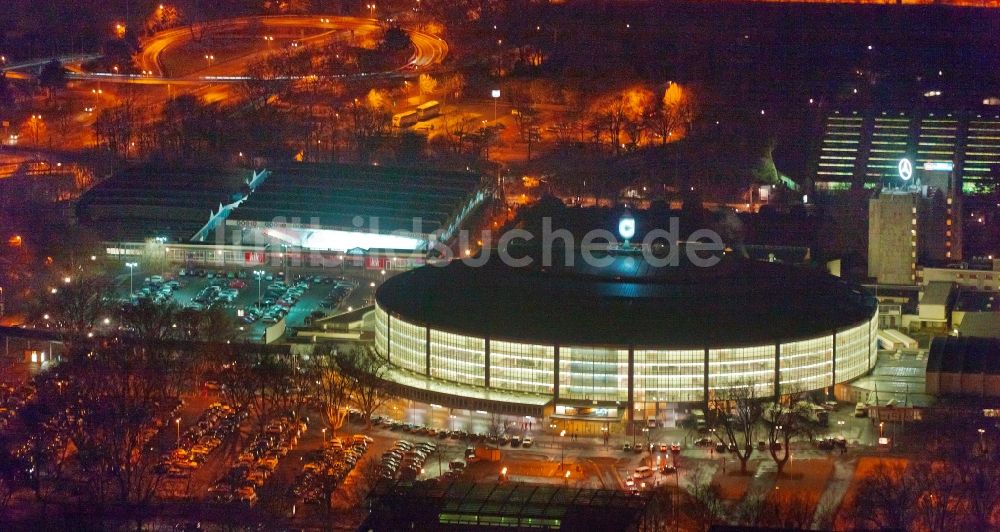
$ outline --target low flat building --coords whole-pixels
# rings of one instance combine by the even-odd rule
[[[1000,312],[972,312],[965,313],[961,321],[956,323],[959,334],[959,336],[966,337],[989,338],[1000,339]],[[958,311],[953,313],[957,315]]]
[[[1000,340],[987,338],[957,337],[943,337],[932,340],[928,358],[926,376],[926,392],[935,395],[952,395],[986,397],[1000,397]]]
[[[135,168],[120,172],[98,184],[82,196],[76,206],[77,218],[81,224],[94,230],[101,239],[107,242],[141,243],[159,238],[167,242],[187,242],[203,227],[216,208],[239,201],[248,193],[247,184],[252,175],[246,171],[202,169],[195,171],[149,168]]]
[[[946,282],[931,282],[926,287],[920,298],[918,310],[918,316],[922,327],[948,328],[949,324],[950,313],[954,300],[954,285]]]
[[[603,532],[653,530],[651,516],[651,494],[647,492],[636,495],[621,490],[585,489],[555,485],[514,482],[480,483],[424,481],[411,484],[381,484],[375,488],[369,516],[357,530],[368,532],[415,530],[426,532],[441,531],[496,530],[562,530],[571,531],[594,530]]]
[[[967,287],[982,290],[1000,290],[1000,259],[988,259],[984,261],[975,261],[944,267],[918,266],[917,273],[917,283],[925,285],[932,282],[951,282],[963,287]]]
[[[448,172],[440,170],[340,164],[299,164],[271,169],[270,177],[225,218],[226,240],[241,244],[253,243],[307,250],[345,252],[352,250],[390,249],[412,251],[427,251],[432,240],[446,242],[456,234],[476,208],[487,199],[489,182],[482,175],[471,172]]]

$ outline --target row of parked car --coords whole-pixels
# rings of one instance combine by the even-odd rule
[[[224,439],[236,431],[247,415],[236,413],[230,406],[220,403],[214,403],[202,413],[197,422],[186,429],[179,440],[177,448],[165,455],[156,467],[156,473],[165,474],[168,478],[185,478],[207,461],[209,454],[219,447]]]
[[[30,384],[26,384],[16,388],[14,386],[4,383],[0,383],[0,429],[6,428],[14,418],[21,407],[34,398],[36,391],[34,386]]]
[[[276,281],[268,286],[260,301],[248,306],[244,312],[244,322],[253,323],[259,319],[268,324],[276,323],[287,314],[292,307],[296,305],[309,286],[307,281],[298,281],[290,286],[281,281]]]
[[[309,461],[304,464],[302,470],[290,490],[291,495],[308,504],[328,504],[327,498],[337,487],[341,485],[358,462],[362,459],[373,439],[359,434],[350,439],[333,438],[325,443],[322,450],[311,453],[308,457]]]
[[[412,481],[424,472],[424,465],[429,455],[437,450],[437,445],[433,442],[412,443],[406,440],[398,440],[392,449],[384,453],[379,468],[379,479],[392,480]]]
[[[153,301],[155,303],[163,303],[169,300],[173,297],[173,292],[180,288],[180,283],[175,280],[166,280],[161,276],[157,275],[144,279],[142,286],[133,294],[132,298],[133,302],[144,299]]]
[[[343,280],[337,280],[335,286],[321,302],[320,305],[324,308],[337,308],[343,300],[347,298],[350,293],[357,285],[357,283],[353,281]]]
[[[227,271],[221,270],[201,269],[185,268],[179,270],[178,275],[181,277],[199,277],[211,279],[246,279],[250,278],[250,274],[246,270]]]
[[[231,468],[221,480],[210,488],[208,494],[212,501],[222,503],[237,501],[252,507],[258,500],[257,491],[277,468],[280,459],[286,456],[297,445],[299,437],[308,427],[306,418],[293,418],[286,416],[274,421],[253,437],[239,456],[238,463]]]
[[[529,435],[522,436],[501,434],[497,435],[490,435],[483,433],[477,433],[459,430],[438,429],[417,424],[399,422],[385,417],[376,416],[372,418],[373,424],[395,431],[407,432],[418,436],[435,437],[442,440],[447,439],[460,440],[470,442],[483,442],[498,446],[524,447],[528,448],[534,446],[534,438]],[[353,418],[352,421],[360,421]]]
[[[214,285],[209,285],[202,289],[193,299],[194,303],[203,306],[207,306],[216,303],[231,303],[239,296],[239,289]]]

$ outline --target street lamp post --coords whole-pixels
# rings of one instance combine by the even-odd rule
[[[130,290],[130,298],[134,295],[133,282],[133,277],[134,269],[139,265],[135,262],[128,262],[124,265],[129,268]]]
[[[564,429],[559,433],[561,444],[560,470],[564,467],[564,462],[565,440],[566,430]]]
[[[977,431],[979,435],[981,450],[984,456],[988,455],[988,451],[986,446],[985,437],[985,428],[978,428]]]
[[[322,441],[325,447],[326,440],[326,436],[327,428],[322,428],[321,433],[322,431]]]
[[[39,128],[43,118],[41,114],[32,114],[31,117],[31,121],[33,128],[34,138],[34,142],[36,146],[39,144]]]
[[[181,418],[177,417],[175,420],[177,439],[177,447],[179,450],[180,446],[180,426]]]
[[[491,95],[494,101],[494,124],[496,125],[498,117],[498,100],[501,94],[500,89],[494,89],[491,91]]]
[[[159,244],[163,252],[163,261],[161,265],[161,271],[163,276],[167,275],[166,274],[167,264],[167,254],[168,250],[166,247],[167,238],[162,236],[158,236],[153,239],[157,244]]]
[[[258,289],[257,307],[260,308],[261,306],[261,285],[263,276],[265,272],[262,270],[254,270],[253,272],[257,279]]]

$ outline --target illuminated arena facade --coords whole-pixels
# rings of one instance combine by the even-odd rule
[[[388,377],[404,389],[440,403],[454,397],[453,406],[472,408],[491,402],[505,404],[509,413],[599,415],[614,418],[642,405],[701,404],[734,385],[751,382],[759,397],[825,389],[865,374],[874,366],[877,350],[877,304],[864,290],[823,272],[725,255],[717,265],[703,269],[687,263],[674,267],[654,267],[638,253],[604,252],[605,265],[586,265],[576,253],[572,266],[509,267],[495,257],[477,268],[455,260],[446,266],[428,266],[405,272],[385,282],[376,293],[375,350],[393,368]],[[534,408],[509,408],[510,403]]]

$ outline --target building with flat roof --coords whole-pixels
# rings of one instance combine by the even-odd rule
[[[919,189],[908,189],[904,190],[884,189],[869,200],[868,275],[881,283],[892,284],[913,284],[917,282],[918,265],[942,263],[946,261],[960,261],[962,257],[961,218],[960,202],[946,191],[926,187]]]
[[[93,228],[102,239],[109,242],[142,242],[160,237],[170,242],[187,242],[203,227],[213,211],[221,205],[229,204],[242,198],[246,192],[245,188],[251,173],[232,170],[217,170],[207,169],[194,171],[142,167],[130,169],[118,173],[96,185],[82,196],[76,205],[77,217],[82,225]]]
[[[846,190],[853,187],[876,189],[903,184],[898,172],[899,160],[908,159],[913,170],[912,180],[926,185],[940,187],[950,181],[956,191],[965,194],[987,194],[995,189],[994,169],[1000,162],[1000,112],[984,107],[980,109],[961,111],[931,111],[909,112],[836,110],[826,117],[815,172],[815,187],[821,191]]]
[[[413,390],[405,395],[434,393],[434,403],[476,409],[476,400],[507,403],[523,410],[502,410],[536,416],[547,414],[584,421],[611,422],[639,417],[673,416],[678,404],[703,403],[738,384],[752,384],[760,397],[822,389],[866,373],[874,363],[878,319],[875,301],[866,291],[821,271],[746,259],[729,252],[713,267],[699,267],[683,259],[678,266],[654,266],[635,250],[596,251],[603,264],[589,263],[573,250],[545,265],[536,251],[525,251],[533,264],[523,267],[509,266],[495,256],[476,267],[457,260],[443,266],[429,266],[401,273],[383,283],[376,294],[374,351],[393,368],[388,379]]]
[[[633,494],[622,490],[586,489],[556,485],[513,482],[482,483],[425,481],[412,484],[381,484],[376,486],[369,514],[358,530],[374,532],[408,530],[431,531],[506,530],[590,530],[627,532],[652,529],[656,525],[651,519],[651,492]]]
[[[931,282],[924,289],[920,297],[918,308],[918,317],[923,327],[930,327],[947,328],[950,322],[951,312],[954,302],[955,287],[952,283],[938,282]]]
[[[963,395],[985,397],[1000,397],[1000,340],[991,338],[953,337],[940,337],[932,340],[927,362],[926,385],[927,393],[938,395]]]
[[[960,321],[956,315],[955,320],[959,336],[966,337],[989,338],[1000,339],[1000,309],[996,309],[986,312],[965,312]],[[995,303],[1000,304],[1000,295]],[[954,314],[958,314],[957,309]]]
[[[378,249],[427,250],[431,237],[445,243],[454,235],[470,215],[488,196],[488,180],[474,172],[447,172],[429,169],[397,168],[368,165],[321,164],[296,164],[270,169],[270,176],[243,202],[226,217],[225,226],[234,241],[264,243],[310,250],[337,251]]]

